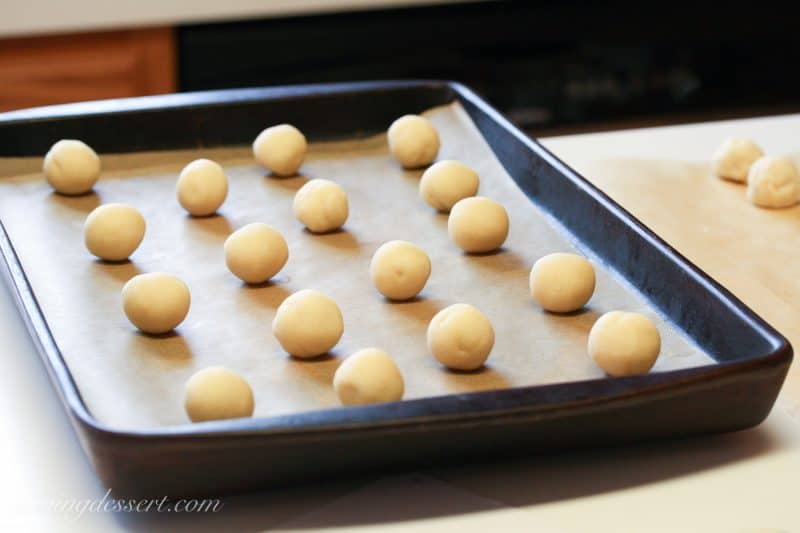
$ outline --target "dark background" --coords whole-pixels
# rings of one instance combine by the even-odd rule
[[[529,132],[540,134],[789,112],[800,110],[800,47],[797,43],[800,24],[791,11],[765,3],[676,3],[507,1],[473,3],[190,26],[178,30],[180,91],[236,87],[376,79],[417,78],[455,79],[469,85]]]

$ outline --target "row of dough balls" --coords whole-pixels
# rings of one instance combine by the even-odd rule
[[[509,219],[506,210],[501,204],[489,198],[475,197],[478,187],[478,174],[458,161],[440,161],[426,170],[420,181],[420,193],[424,200],[439,211],[448,212],[448,233],[455,244],[468,253],[488,252],[501,247],[508,235]],[[85,242],[91,253],[104,260],[121,262],[133,254],[143,240],[146,228],[145,220],[136,209],[125,204],[114,203],[99,206],[88,216],[85,227]],[[296,193],[293,206],[295,217],[313,233],[328,233],[343,226],[349,215],[349,204],[347,195],[340,185],[328,180],[316,178],[306,183]],[[194,216],[207,216],[217,212],[228,195],[228,180],[222,167],[216,162],[206,159],[199,159],[190,163],[180,172],[176,187],[176,195],[181,206]],[[46,162],[59,143],[72,143],[81,141],[59,141],[48,154]],[[53,176],[53,166],[46,163],[45,168],[50,168],[49,176]],[[93,154],[91,148],[80,143]],[[250,283],[256,280],[244,279]]]
[[[343,331],[343,319],[334,301],[315,292],[302,292],[285,300],[278,310],[273,326],[274,333],[287,352],[299,358],[317,357],[335,347]],[[127,282],[122,290],[123,306],[126,316],[138,329],[150,334],[163,334],[177,327],[188,313],[190,302],[189,288],[178,278],[169,274],[156,272],[137,275]],[[595,274],[591,263],[581,256],[569,253],[553,253],[538,259],[530,271],[529,282],[531,296],[544,309],[553,313],[567,313],[581,309],[587,304],[595,289]],[[233,233],[224,243],[226,263],[230,271],[245,282],[258,283],[269,280],[283,268],[288,258],[288,247],[285,240],[277,230],[263,223],[252,223]],[[398,240],[385,243],[374,252],[369,265],[369,274],[375,288],[390,301],[401,301],[412,299],[422,291],[431,273],[431,262],[425,251],[413,243]],[[462,361],[443,350],[432,349],[433,354],[447,367],[462,370],[472,370],[481,366],[488,356],[489,350],[463,351]],[[312,317],[316,329],[298,330],[292,325],[300,321],[299,317]],[[611,375],[621,375],[617,370],[598,360],[599,365]]]
[[[741,138],[730,138],[725,140],[712,157],[712,171],[718,177],[732,181],[747,184],[747,197],[756,206],[768,208],[785,208],[794,206],[800,202],[800,174],[791,160],[785,157],[766,156],[761,148],[753,140]]]
[[[638,313],[612,311],[601,316],[589,331],[588,353],[609,375],[622,376],[646,373],[653,366],[660,350],[660,335],[652,321]],[[343,333],[342,313],[334,301],[320,292],[306,289],[293,294],[280,305],[273,323],[273,332],[286,350],[297,357],[311,357],[327,352],[337,344]],[[494,345],[494,330],[489,320],[476,307],[459,302],[439,311],[429,323],[427,334],[428,349],[441,363],[451,369],[472,370],[483,365]],[[388,353],[378,348],[365,348],[347,357],[337,369],[333,378],[333,387],[341,403],[346,406],[374,404],[401,400],[404,393],[404,379],[396,363]],[[215,366],[200,370],[188,380],[185,393],[185,409],[192,422],[252,416],[255,407],[252,389],[242,376],[224,367]]]
[[[96,152],[83,141],[72,139],[63,139],[51,146],[44,158],[43,171],[48,182],[57,192],[67,195],[80,195],[90,192],[101,176],[101,162]],[[294,175],[302,164],[307,148],[306,139],[298,129],[286,124],[269,127],[261,132],[253,143],[253,152],[257,161],[276,175],[283,176]],[[181,203],[190,213],[200,216],[212,214],[222,203],[227,195],[227,182],[220,167],[202,160],[185,168],[178,185],[178,196]]]
[[[221,366],[211,366],[197,372],[186,382],[184,401],[185,410],[191,421],[196,422],[247,417],[252,416],[255,408],[254,394],[248,382],[240,374]],[[343,405],[362,405],[400,400],[404,393],[404,381],[396,364],[389,354],[377,348],[367,348],[358,351],[346,358],[334,374],[333,385]]]

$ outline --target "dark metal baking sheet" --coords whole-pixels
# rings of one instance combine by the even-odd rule
[[[740,429],[757,424],[770,412],[791,360],[791,348],[785,340],[725,290],[686,261],[613,202],[535,142],[524,136],[477,96],[458,84],[443,82],[376,82],[368,83],[227,91],[78,104],[0,114],[0,156],[42,155],[54,138],[80,137],[103,153],[247,144],[262,125],[286,121],[295,123],[314,140],[349,138],[381,132],[396,116],[459,100],[508,173],[531,200],[643,294],[649,302],[719,363],[715,365],[627,378],[595,380],[436,397],[375,406],[307,412],[294,415],[120,432],[100,423],[86,410],[4,229],[0,244],[7,276],[34,339],[88,453],[102,479],[119,494],[197,494],[220,493],[371,469],[396,468],[475,456],[487,450],[530,453],[587,445],[600,446],[646,439]]]

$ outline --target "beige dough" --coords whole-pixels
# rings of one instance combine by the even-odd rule
[[[458,246],[468,253],[480,253],[493,251],[501,247],[507,238],[509,227],[509,219],[505,208],[499,203],[491,199],[483,197],[472,197],[460,200],[453,206],[448,219],[448,230],[451,240]]]
[[[416,168],[428,165],[435,159],[440,147],[440,140],[436,129],[426,118],[416,115],[405,115],[394,121],[388,130],[388,141],[390,151],[397,161],[405,168]]]
[[[250,417],[254,410],[254,400],[252,390],[246,380],[238,374],[223,367],[216,366],[203,369],[195,373],[186,383],[184,404],[186,412],[192,422]]]
[[[224,249],[226,264],[229,270],[236,276],[247,283],[254,284],[266,282],[280,271],[287,262],[289,253],[287,244],[283,236],[275,228],[263,223],[251,223],[237,230],[228,237],[224,244]]]
[[[348,197],[345,191],[337,184],[331,181],[323,179],[312,179],[301,187],[297,192],[294,198],[293,207],[296,218],[313,233],[324,233],[333,231],[340,228],[347,220],[349,213]]]
[[[99,158],[93,149],[83,142],[78,140],[60,140],[53,145],[47,153],[44,159],[43,170],[48,182],[57,192],[67,195],[77,195],[84,194],[90,191],[100,177],[101,165]]]
[[[751,166],[748,178],[748,199],[757,206],[769,208],[781,208],[790,207],[800,202],[800,175],[794,165],[789,159],[782,157],[762,157]]]
[[[145,220],[138,210],[128,205],[116,203],[112,203],[99,206],[90,213],[84,224],[84,241],[89,252],[101,259],[108,261],[122,261],[127,259],[138,247],[142,241],[146,230]]]
[[[389,354],[382,350],[374,348],[369,348],[360,350],[346,358],[336,371],[334,376],[333,385],[341,403],[346,406],[359,405],[398,401],[402,398],[404,391],[404,382],[401,372]]]
[[[176,191],[179,202],[184,209],[194,216],[207,216],[215,213],[226,199],[228,192],[228,180],[222,167],[216,162],[206,159],[198,159],[188,164],[181,172],[177,184]]]
[[[589,301],[594,291],[595,285],[595,273],[591,263],[582,256],[570,253],[554,253],[545,256],[536,261],[530,273],[529,284],[532,296],[537,303],[545,310],[558,313],[572,312],[581,308]]]
[[[647,373],[655,363],[660,351],[660,334],[652,321],[643,315],[631,312],[613,311],[601,316],[591,328],[588,339],[588,351],[594,362],[610,376],[626,376]]]
[[[469,167],[457,161],[446,160],[437,162],[428,168],[423,174],[420,181],[420,195],[427,204],[441,212],[448,212],[459,200],[477,195],[479,185],[479,175]]]
[[[431,270],[431,262],[424,250],[412,243],[406,241],[397,240],[387,242],[380,246],[371,259],[369,271],[374,285],[382,295],[392,300],[407,300],[416,296],[424,287],[429,277]]]
[[[187,315],[190,305],[190,292],[185,283],[178,278],[169,274],[156,272],[138,275],[129,280],[122,289],[123,307],[125,314],[132,323],[143,332],[151,334],[160,334],[169,332],[179,325]]]
[[[330,351],[339,342],[344,330],[343,318],[339,308],[335,301],[319,291],[307,289],[295,293],[286,298],[279,306],[272,324],[273,333],[283,348],[290,354],[299,358],[310,358],[322,355]]]
[[[474,370],[482,366],[488,357],[494,343],[494,330],[489,320],[476,308],[468,304],[458,303],[447,307],[436,314],[430,322],[427,332],[427,342],[429,350],[440,363],[451,369],[458,370]]]
[[[740,138],[730,138],[725,140],[721,146],[716,150],[712,157],[712,171],[717,177],[739,182],[746,182],[749,170],[752,164],[758,159],[763,156],[763,152],[759,146],[751,140]]]
[[[294,126],[287,124],[281,124],[264,129],[254,141],[253,146],[254,157],[260,164],[277,176],[291,176],[297,174],[304,160],[307,149],[307,141],[303,134]]]

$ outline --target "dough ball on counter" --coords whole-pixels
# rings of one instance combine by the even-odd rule
[[[100,159],[93,149],[80,140],[60,140],[53,145],[47,153],[44,159],[43,170],[48,182],[57,192],[67,195],[77,195],[84,194],[90,191],[99,178],[101,170]]]
[[[430,164],[437,156],[440,146],[439,136],[435,128],[428,119],[418,115],[405,115],[394,121],[388,130],[388,141],[390,151],[397,161],[405,168],[417,168]]]
[[[349,213],[348,197],[345,191],[336,183],[323,179],[312,179],[299,189],[294,198],[293,206],[295,217],[313,233],[324,233],[333,231],[341,227],[347,220]]]
[[[235,372],[220,366],[216,366],[203,369],[195,373],[186,383],[184,404],[186,412],[192,422],[248,417],[252,416],[254,409],[254,400],[251,387],[245,379]]]
[[[595,273],[592,264],[582,256],[570,253],[554,253],[545,256],[536,261],[530,273],[529,284],[532,296],[537,303],[545,310],[558,313],[565,313],[580,309],[588,302],[594,292],[595,284]]]
[[[431,270],[431,262],[425,251],[416,245],[407,241],[396,240],[387,242],[380,246],[371,259],[369,271],[374,285],[382,295],[392,300],[406,300],[414,297],[423,289],[429,277]]]
[[[295,293],[286,298],[279,306],[272,324],[273,333],[283,348],[291,355],[300,358],[310,358],[322,355],[331,350],[339,342],[344,330],[343,318],[339,308],[335,301],[319,291],[307,289]]]
[[[138,275],[129,280],[122,289],[123,307],[125,314],[132,323],[143,332],[151,334],[161,334],[171,331],[183,321],[189,311],[190,303],[190,293],[188,288],[182,280],[170,274],[156,272]]]
[[[764,155],[762,150],[756,143],[751,140],[742,138],[728,138],[723,143],[714,153],[712,159],[712,170],[715,175],[721,178],[739,182],[744,182],[747,180],[749,169],[754,162]]]
[[[263,223],[251,223],[237,230],[226,239],[224,246],[226,265],[231,272],[246,283],[254,284],[266,282],[280,271],[287,262],[289,253],[287,244],[283,236],[275,228]]]
[[[261,165],[276,175],[284,177],[295,175],[303,163],[307,150],[307,142],[305,136],[295,127],[289,124],[279,124],[265,129],[258,135],[253,144],[254,157]]]
[[[653,322],[643,315],[634,312],[612,311],[601,316],[591,328],[588,339],[588,352],[596,364],[610,376],[626,376],[646,373],[653,367],[659,354],[661,342],[658,330]]]
[[[228,180],[222,167],[216,162],[206,159],[198,159],[186,165],[180,174],[177,184],[176,191],[179,202],[184,209],[194,216],[207,216],[216,212],[226,199],[228,192]]]
[[[446,160],[435,163],[424,172],[419,185],[420,195],[427,204],[441,212],[449,212],[458,201],[476,195],[479,187],[479,178],[477,173],[469,167],[457,161]]]
[[[427,331],[427,342],[429,350],[439,362],[450,369],[461,370],[473,370],[483,366],[491,351],[494,343],[494,330],[489,320],[476,308],[468,304],[458,303],[447,307],[439,312],[432,318]]]
[[[404,392],[404,382],[401,372],[389,354],[382,350],[374,348],[369,348],[360,350],[346,358],[336,371],[333,382],[335,390],[340,401],[344,406],[370,404],[397,401],[401,400]]]
[[[781,208],[790,207],[800,202],[800,176],[796,167],[789,159],[782,157],[762,157],[755,162],[750,169],[748,179],[748,199],[757,206],[771,208]]]
[[[460,200],[453,206],[448,219],[448,230],[451,240],[458,246],[468,253],[480,253],[493,251],[501,247],[507,238],[509,227],[509,219],[505,208],[499,203],[491,199],[483,197],[471,197]]]
[[[112,203],[99,206],[90,213],[84,224],[84,241],[89,252],[101,259],[108,261],[122,261],[127,259],[138,247],[142,241],[146,230],[145,220],[138,210],[128,205],[117,203]]]

